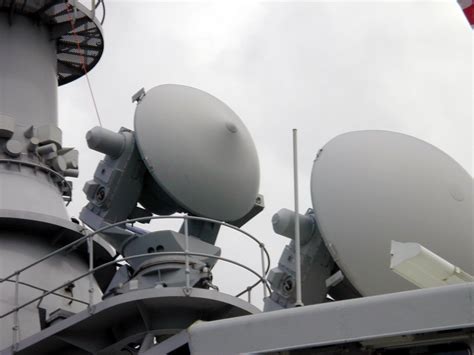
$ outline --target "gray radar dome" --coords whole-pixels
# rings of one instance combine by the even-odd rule
[[[407,135],[384,131],[359,131],[340,135],[323,147],[314,163],[311,179],[311,194],[317,222],[322,236],[335,261],[355,288],[364,296],[395,292],[411,289],[415,287],[390,270],[390,240],[402,242],[416,242],[469,273],[474,274],[473,249],[473,181],[471,176],[454,160],[432,145]]]
[[[139,101],[135,114],[135,130],[137,145],[143,160],[153,180],[164,192],[175,203],[183,209],[196,215],[227,221],[235,221],[247,214],[255,204],[259,186],[259,162],[255,146],[249,132],[238,116],[223,102],[203,91],[186,86],[166,84],[158,86],[148,91]],[[149,191],[156,194],[156,189],[150,187]]]

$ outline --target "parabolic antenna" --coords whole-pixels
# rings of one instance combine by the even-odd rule
[[[349,280],[362,295],[372,295],[402,291],[415,287],[389,269],[391,240],[419,243],[448,261],[470,273],[474,273],[473,244],[473,181],[470,175],[450,157],[430,144],[402,134],[384,131],[359,131],[340,135],[325,145],[314,163],[311,180],[311,191],[317,222],[323,238],[337,264]]]
[[[259,164],[256,149],[248,130],[237,115],[223,102],[203,91],[190,87],[178,85],[161,85],[149,90],[139,103],[135,113],[135,129],[137,144],[142,158],[156,183],[167,193],[175,203],[193,214],[226,221],[234,221],[244,216],[254,206],[259,186]]]

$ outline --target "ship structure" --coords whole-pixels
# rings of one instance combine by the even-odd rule
[[[315,156],[311,184],[312,207],[299,214],[297,183],[295,187],[295,210],[281,209],[271,220],[275,233],[290,239],[277,265],[272,267],[266,246],[243,226],[265,209],[264,196],[259,193],[260,170],[257,151],[248,128],[233,110],[219,99],[198,89],[172,83],[138,91],[131,99],[136,108],[132,127],[114,132],[100,126],[91,128],[86,137],[88,147],[105,155],[83,189],[88,201],[77,220],[69,218],[66,207],[72,196],[73,179],[79,175],[78,151],[63,142],[57,116],[57,89],[86,75],[98,63],[104,50],[103,22],[96,17],[104,1],[93,1],[90,8],[72,0],[0,1],[0,354],[111,354],[236,354],[247,353],[292,354],[408,354],[469,355],[474,351],[473,188],[472,177],[450,157],[429,144],[402,134],[384,131],[353,131],[330,140]],[[261,257],[261,269],[255,270],[241,262],[223,257],[217,242],[220,231],[231,228],[252,241]],[[255,282],[233,296],[221,291],[213,279],[213,270],[228,262],[255,276]],[[181,228],[151,230],[150,220],[179,219]],[[254,288],[263,288],[264,311],[249,303]],[[469,12],[473,3],[462,2],[462,9]],[[295,177],[297,172],[296,135],[295,131]]]

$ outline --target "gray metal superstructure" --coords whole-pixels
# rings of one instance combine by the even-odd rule
[[[83,67],[89,71],[95,64],[103,50],[101,29],[98,21],[92,19],[91,12],[81,5],[72,8],[71,3],[60,1],[31,1],[21,3],[0,0],[0,241],[0,270],[3,277],[13,273],[43,256],[84,235],[84,229],[70,220],[64,203],[71,199],[72,182],[67,179],[78,176],[78,151],[63,145],[57,114],[57,86],[84,75]],[[21,314],[11,315],[0,319],[0,347],[4,348],[22,337],[33,335],[41,330],[51,313],[58,309],[70,312],[77,312],[85,308],[84,302],[90,297],[99,301],[101,293],[99,285],[94,281],[91,290],[86,280],[79,280],[43,300],[40,305],[27,307]],[[34,270],[29,270],[0,284],[0,312],[4,313],[18,302],[24,301],[26,295],[39,295],[61,282],[65,282],[88,269],[86,252],[84,248],[79,252],[69,251],[43,263]],[[91,50],[84,64],[77,50],[77,41]],[[96,243],[104,260],[111,260],[110,255]],[[75,20],[75,28],[71,27],[71,20]]]
[[[264,198],[259,193],[259,162],[253,139],[242,121],[225,103],[198,89],[172,83],[138,91],[131,99],[136,106],[134,130],[123,127],[116,133],[102,127],[91,128],[86,137],[88,147],[105,155],[83,190],[88,200],[80,215],[81,222],[69,219],[65,204],[71,200],[72,179],[78,175],[78,151],[64,146],[57,121],[57,87],[85,75],[99,62],[104,44],[100,22],[95,17],[95,9],[104,1],[93,1],[91,10],[73,0],[0,1],[0,89],[0,355],[31,354],[116,355],[270,353],[274,354],[467,355],[474,352],[474,283],[405,291],[414,287],[390,270],[390,240],[420,243],[472,273],[472,178],[449,157],[420,140],[391,132],[361,131],[337,137],[319,151],[314,162],[311,191],[313,206],[303,214],[282,208],[272,218],[274,233],[291,239],[277,266],[270,270],[270,258],[263,242],[241,228],[264,209]],[[261,270],[255,270],[244,263],[221,256],[218,236],[223,229],[230,229],[253,241],[261,257]],[[231,296],[213,280],[213,269],[227,262],[255,276],[255,282]],[[178,230],[151,230],[151,220],[182,220]],[[263,286],[264,313],[251,304],[252,289]],[[232,282],[239,283],[237,275],[228,275]],[[296,289],[302,290],[302,307]],[[295,178],[297,171],[295,143]]]
[[[125,128],[116,133],[97,127],[87,134],[89,146],[107,155],[84,190],[90,202],[81,213],[81,218],[94,232],[69,219],[64,202],[70,202],[72,182],[66,179],[78,176],[78,151],[62,145],[61,131],[57,123],[57,87],[87,74],[100,59],[103,49],[102,30],[93,12],[74,1],[52,1],[29,3],[1,2],[1,47],[11,49],[1,55],[0,125],[1,229],[1,348],[11,352],[44,353],[86,353],[99,351],[111,354],[134,351],[136,343],[142,349],[174,334],[200,319],[210,320],[255,313],[259,310],[238,298],[221,294],[212,282],[212,269],[217,261],[234,263],[257,276],[257,282],[240,293],[248,292],[259,283],[265,283],[265,274],[269,269],[268,254],[263,246],[253,235],[243,232],[260,246],[262,256],[268,255],[261,274],[240,263],[220,257],[220,248],[214,246],[220,227],[237,229],[263,209],[263,197],[258,195],[259,171],[256,151],[248,131],[234,112],[219,100],[197,89],[175,85],[163,86],[137,96],[137,133]],[[50,336],[45,349],[37,340],[23,351],[22,340],[39,335],[43,337],[57,324],[65,325],[64,319],[83,326],[76,313],[87,323],[102,324],[106,333],[112,328],[115,333],[104,350],[105,333],[99,337],[99,345],[73,338],[59,343]],[[194,130],[201,128],[200,140],[186,142],[184,137],[172,141],[185,157],[194,152],[187,165],[172,164],[164,167],[173,151],[168,143],[162,146],[173,124],[177,134],[193,113]],[[127,223],[146,222],[153,218],[153,213],[168,215],[175,212],[186,212],[181,230],[149,232]],[[145,332],[137,325],[123,331],[118,328],[128,327],[127,310],[134,311],[137,306],[146,328]],[[155,125],[174,112],[169,127],[161,130]],[[156,112],[156,100],[169,105],[162,114]],[[204,148],[215,153],[213,157],[199,156]],[[236,184],[247,190],[246,194],[226,186]],[[152,309],[159,313],[159,322],[152,324]],[[222,166],[228,159],[235,166],[234,171],[227,171],[232,165]],[[164,134],[158,142],[152,136],[157,132]],[[178,185],[172,186],[180,176],[185,178]],[[215,189],[212,199],[207,198],[210,189]],[[233,144],[221,145],[229,137]],[[99,328],[89,327],[96,334],[100,334]],[[162,171],[155,175],[155,163]],[[110,323],[110,315],[118,317]],[[132,311],[132,323],[137,321]]]

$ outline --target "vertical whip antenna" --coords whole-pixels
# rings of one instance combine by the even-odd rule
[[[301,261],[300,234],[299,211],[299,203],[298,180],[298,163],[297,140],[297,129],[293,129],[293,156],[294,178],[294,193],[295,215],[295,251],[296,257],[295,264],[296,274],[296,298],[295,307],[299,307],[304,305],[302,301],[301,274]]]

